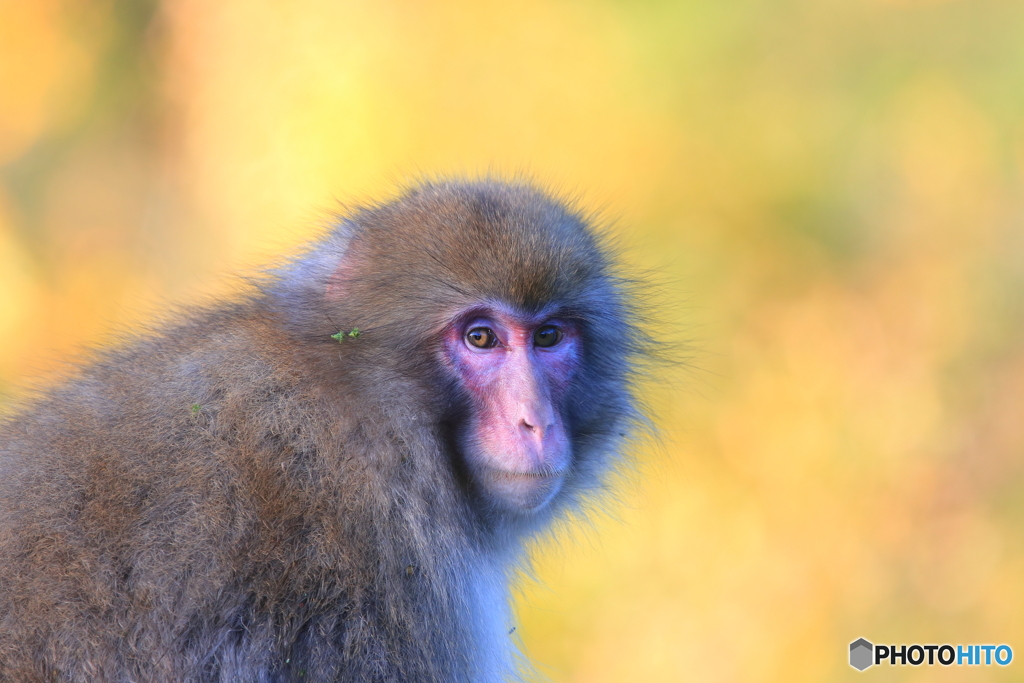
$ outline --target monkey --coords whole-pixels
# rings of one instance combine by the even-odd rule
[[[425,180],[384,201],[347,210],[306,250],[267,269],[233,298],[168,314],[168,320],[97,352],[68,377],[19,406],[0,426],[0,681],[22,683],[235,682],[487,683],[518,679],[525,665],[512,638],[509,588],[529,542],[600,493],[645,417],[634,387],[650,339],[639,323],[640,306],[607,238],[580,209],[525,180]]]

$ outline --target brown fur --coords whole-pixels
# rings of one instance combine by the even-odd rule
[[[524,540],[598,485],[635,415],[628,381],[641,344],[607,252],[580,216],[530,186],[487,182],[422,185],[393,202],[351,213],[310,251],[271,273],[245,298],[189,314],[165,329],[108,352],[7,421],[0,431],[0,681],[24,682],[496,681],[516,676],[505,588]],[[480,301],[497,301],[526,312],[554,303],[583,327],[585,362],[564,408],[574,456],[565,487],[544,510],[522,516],[492,509],[475,495],[452,441],[468,409],[466,396],[437,363],[437,335],[452,313]],[[330,335],[355,328],[361,332],[339,342]]]

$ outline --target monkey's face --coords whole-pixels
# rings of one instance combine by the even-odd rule
[[[445,332],[444,349],[446,362],[470,397],[470,413],[458,436],[459,452],[474,483],[488,500],[505,509],[527,512],[541,508],[557,494],[572,463],[571,445],[563,419],[564,399],[581,357],[579,328],[571,321],[543,316],[522,316],[495,306],[467,311]]]

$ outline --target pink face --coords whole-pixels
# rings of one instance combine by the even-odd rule
[[[470,394],[472,402],[471,418],[461,435],[459,445],[474,480],[491,500],[507,508],[528,511],[542,507],[559,491],[572,459],[571,447],[561,414],[565,393],[579,363],[580,339],[578,327],[570,321],[541,315],[526,318],[500,307],[473,310],[459,317],[446,333],[444,340],[445,359]]]

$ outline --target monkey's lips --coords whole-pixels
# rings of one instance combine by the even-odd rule
[[[485,468],[480,477],[481,482],[489,494],[507,507],[527,512],[539,509],[548,503],[560,490],[565,478],[565,471],[550,471],[544,470],[520,472],[489,468]]]

